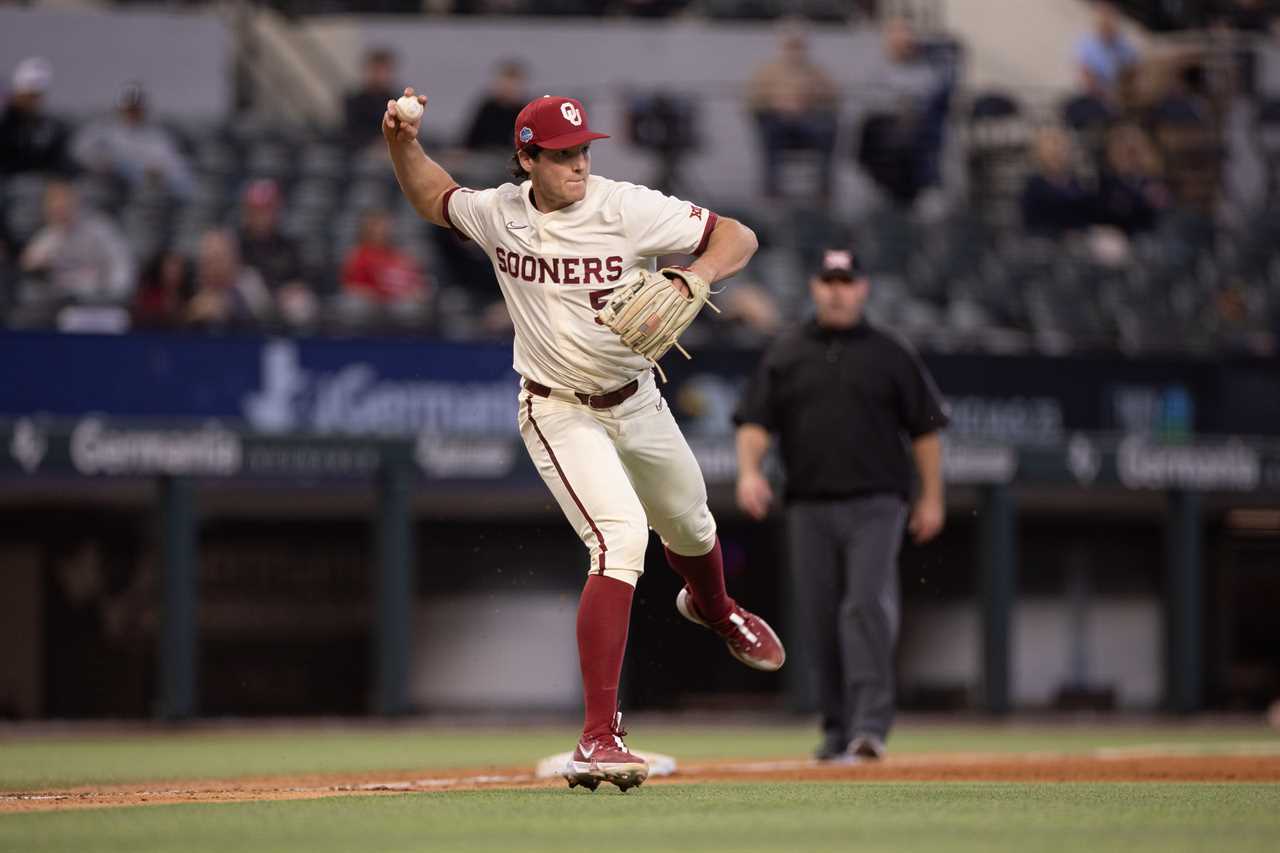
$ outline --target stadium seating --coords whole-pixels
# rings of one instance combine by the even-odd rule
[[[1118,348],[1128,352],[1251,347],[1259,334],[1274,333],[1280,306],[1280,99],[1258,101],[1247,130],[1267,185],[1258,209],[1217,210],[1225,192],[1219,176],[1230,145],[1192,104],[1170,100],[1154,112],[1152,137],[1162,150],[1176,202],[1152,230],[1122,239],[1082,233],[1052,243],[1028,238],[1021,226],[1020,196],[1028,173],[1032,130],[1046,120],[1061,121],[1091,164],[1104,150],[1106,119],[1102,106],[1083,95],[1038,103],[1026,92],[990,90],[967,94],[953,106],[952,136],[964,179],[941,215],[928,216],[885,200],[852,212],[837,205],[824,212],[796,198],[774,209],[761,205],[717,208],[748,223],[760,236],[761,250],[744,277],[772,296],[785,320],[805,310],[802,284],[825,246],[854,245],[873,277],[872,312],[919,342],[939,347],[996,351],[1036,348],[1051,352]],[[304,265],[322,305],[315,332],[386,331],[464,338],[480,333],[476,314],[497,297],[485,257],[421,220],[400,192],[384,156],[348,152],[336,139],[272,122],[238,119],[217,124],[197,121],[167,122],[182,142],[195,174],[194,190],[181,201],[151,189],[132,190],[111,178],[84,174],[75,180],[84,203],[114,217],[141,265],[167,246],[191,257],[205,229],[239,222],[241,194],[250,181],[269,177],[280,186],[284,231],[298,240]],[[361,213],[374,207],[392,214],[396,242],[424,266],[437,290],[432,309],[391,313],[342,297],[339,269],[355,240]],[[12,247],[20,247],[39,228],[45,177],[21,173],[0,178],[0,233]],[[12,256],[0,268],[0,306],[8,325],[37,325],[50,319],[31,307]],[[477,184],[490,183],[497,166],[467,161]]]

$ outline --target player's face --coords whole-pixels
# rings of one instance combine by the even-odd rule
[[[590,171],[589,143],[559,150],[543,150],[538,158],[530,160],[524,166],[530,174],[539,208],[545,211],[555,210],[582,200],[585,196],[586,184]]]
[[[869,291],[869,282],[865,276],[852,280],[811,278],[810,289],[815,304],[816,316],[820,325],[830,328],[850,328],[860,321]]]

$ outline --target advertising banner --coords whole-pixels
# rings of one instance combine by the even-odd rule
[[[368,478],[397,453],[425,479],[457,482],[536,481],[516,429],[518,377],[512,369],[510,343],[458,343],[419,339],[305,339],[157,334],[105,336],[7,332],[0,335],[1,470],[15,475],[57,471],[83,476],[151,476]],[[1059,482],[1081,486],[1107,482],[1132,489],[1180,488],[1237,491],[1276,487],[1277,476],[1265,452],[1231,435],[1280,435],[1280,371],[1273,362],[1131,361],[1116,357],[1066,358],[925,354],[924,359],[947,400],[953,424],[946,432],[946,473],[949,483]],[[736,472],[731,415],[761,355],[754,350],[705,348],[691,361],[670,357],[663,362],[672,381],[662,387],[710,484],[732,482]]]

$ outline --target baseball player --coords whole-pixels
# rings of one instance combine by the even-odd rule
[[[544,95],[523,107],[514,126],[513,174],[521,181],[483,190],[463,189],[423,151],[417,139],[422,115],[406,118],[396,101],[389,101],[382,127],[401,188],[423,218],[476,242],[489,256],[515,328],[514,367],[523,380],[517,397],[519,430],[534,464],[590,553],[587,579],[578,608],[577,634],[585,704],[584,730],[565,775],[570,787],[611,782],[624,791],[644,781],[649,767],[624,744],[617,695],[634,588],[642,572],[650,527],[661,536],[669,564],[686,582],[675,603],[682,616],[715,632],[739,661],[766,672],[778,669],[786,657],[780,640],[764,620],[739,606],[725,591],[721,552],[700,469],[655,383],[651,367],[702,305],[709,284],[739,272],[758,248],[754,233],[740,223],[644,187],[591,175],[589,144],[608,135],[592,131],[580,101]],[[696,254],[692,267],[655,272],[656,255]],[[425,107],[427,98],[404,91]]]

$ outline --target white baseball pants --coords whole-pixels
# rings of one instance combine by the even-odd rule
[[[522,388],[519,397],[519,429],[530,456],[566,516],[590,552],[589,573],[598,573],[635,585],[643,570],[649,527],[656,531],[666,546],[679,555],[698,556],[709,552],[715,545],[716,525],[707,505],[706,487],[699,465],[649,372],[643,373],[637,392],[620,404],[608,409],[594,409],[576,400],[571,391],[553,391],[551,397],[538,396]]]

